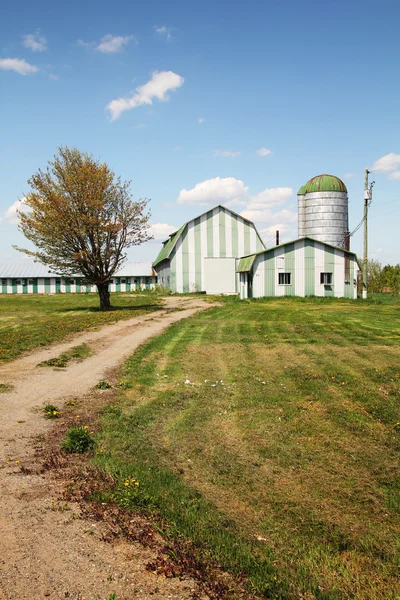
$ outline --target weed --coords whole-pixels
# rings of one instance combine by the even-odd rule
[[[107,600],[117,600],[116,594],[115,593],[111,593],[108,597]]]
[[[106,415],[111,415],[116,417],[120,417],[122,413],[120,409],[114,406],[107,406],[102,409],[101,414]]]
[[[82,344],[82,345],[74,347],[65,353],[62,354],[58,357],[49,359],[38,364],[37,367],[45,367],[66,368],[70,361],[80,361],[87,357],[91,354],[91,349],[86,344]]]
[[[9,391],[10,390],[10,386],[6,385],[8,384],[0,383],[0,393],[5,393]]]
[[[43,408],[44,414],[46,419],[52,419],[59,418],[60,414],[59,410],[56,406],[49,404]]]
[[[105,389],[110,389],[113,387],[111,383],[105,380],[101,380],[96,384],[96,388],[104,390]]]
[[[62,441],[61,446],[62,450],[67,453],[83,453],[93,449],[95,446],[95,442],[91,434],[88,430],[88,426],[77,426],[69,429],[66,434]]]

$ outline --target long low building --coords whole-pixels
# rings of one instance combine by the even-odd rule
[[[66,277],[49,271],[47,267],[38,263],[16,264],[5,264],[0,264],[0,294],[37,294],[76,293],[84,293],[97,292],[96,286],[85,284],[83,276]],[[157,279],[151,264],[147,262],[135,262],[125,264],[113,277],[109,288],[111,292],[141,291],[154,289]]]

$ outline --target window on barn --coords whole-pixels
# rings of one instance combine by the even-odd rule
[[[29,285],[34,285],[34,280],[33,279],[29,279],[28,282]]]
[[[321,272],[320,275],[320,283],[324,285],[332,285],[333,279],[333,274],[330,272]]]
[[[121,279],[121,283],[124,284],[126,283],[126,279]]]
[[[16,285],[21,285],[21,280],[16,280]]]
[[[2,279],[2,285],[5,285],[6,286],[8,282],[8,280],[6,279]]]
[[[282,272],[280,273],[279,274],[279,285],[290,285],[291,283],[291,273],[289,272]]]

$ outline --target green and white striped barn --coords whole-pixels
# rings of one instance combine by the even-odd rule
[[[236,261],[239,257],[265,249],[265,246],[254,224],[227,208],[219,205],[184,224],[165,241],[161,250],[153,265],[157,275],[158,284],[169,288],[174,292],[184,293],[191,292],[224,293],[237,293]]]
[[[28,263],[30,264],[0,264],[0,294],[45,294],[68,293],[84,293],[97,292],[96,286],[86,284],[82,276],[66,277],[50,272],[44,265]],[[111,292],[117,292],[136,291],[154,289],[156,282],[156,277],[151,264],[147,262],[126,263],[113,278],[109,288]]]
[[[239,262],[237,269],[240,275],[240,298],[254,297],[283,296],[325,296],[344,297],[353,299],[357,298],[357,277],[359,266],[356,255],[351,252],[314,239],[309,237],[304,237],[291,242],[285,243],[263,251],[243,257]]]

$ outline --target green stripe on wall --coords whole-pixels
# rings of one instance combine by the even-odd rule
[[[285,248],[284,260],[285,266],[285,272],[291,273],[291,284],[285,286],[285,296],[295,296],[295,275],[296,277],[295,268],[295,249],[294,244],[288,244]]]
[[[201,292],[201,268],[202,264],[201,255],[201,233],[200,218],[196,218],[194,221],[194,236],[195,258],[195,277],[196,291]]]
[[[44,281],[44,285],[45,293],[48,294],[50,293],[50,280],[49,278],[45,278]]]
[[[327,296],[334,296],[334,287],[335,283],[334,276],[334,264],[335,256],[334,249],[325,246],[324,251],[324,264],[325,272],[332,273],[332,277],[333,285],[328,285],[324,286],[325,290],[324,295]]]
[[[227,256],[226,249],[226,220],[225,211],[221,208],[219,215],[219,229],[220,251],[220,257],[225,257]]]
[[[2,283],[2,293],[5,294],[7,293],[7,283]]]
[[[189,254],[188,231],[188,227],[187,225],[182,233],[182,279],[183,293],[187,293],[190,291],[189,286]]]
[[[305,258],[305,296],[315,296],[315,255],[314,242],[309,240],[305,242],[304,254]]]
[[[231,215],[232,229],[232,255],[235,257],[239,258],[238,251],[238,220],[236,215]]]
[[[213,211],[209,211],[206,216],[206,220],[207,242],[207,257],[212,257],[214,256],[213,251]]]
[[[265,269],[265,280],[264,282],[265,296],[275,296],[275,260],[274,253],[272,250],[267,256],[264,261]]]
[[[171,254],[170,263],[170,288],[173,293],[176,293],[176,255],[175,248]]]
[[[250,254],[250,247],[251,249],[250,242],[250,234],[251,226],[246,222],[244,222],[244,254],[245,256],[249,254]]]

